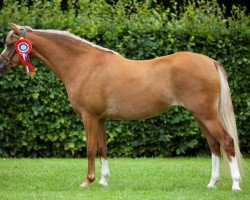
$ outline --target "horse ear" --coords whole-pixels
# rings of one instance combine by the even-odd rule
[[[19,33],[20,31],[19,26],[13,23],[9,25],[11,26],[10,27],[14,32],[15,33]]]

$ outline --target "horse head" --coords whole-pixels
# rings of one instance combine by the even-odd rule
[[[15,46],[16,42],[21,38],[25,37],[26,34],[28,30],[27,27],[25,27],[19,26],[15,24],[11,24],[10,27],[11,29],[7,35],[4,49],[0,55],[0,77],[2,76],[8,71],[17,69],[17,68],[21,63],[20,57],[18,56],[18,52],[16,51]]]

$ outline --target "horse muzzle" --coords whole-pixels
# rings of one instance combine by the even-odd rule
[[[1,78],[4,74],[6,66],[6,64],[2,62],[0,62],[0,76]]]

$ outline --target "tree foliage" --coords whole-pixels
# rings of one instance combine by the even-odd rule
[[[130,59],[147,59],[180,51],[190,51],[205,54],[223,63],[229,75],[229,79],[237,120],[239,134],[242,150],[246,154],[250,154],[250,97],[249,92],[250,84],[249,53],[250,31],[249,27],[250,17],[245,14],[242,8],[234,7],[230,17],[224,17],[224,10],[219,7],[215,0],[210,3],[203,1],[195,4],[191,1],[181,8],[175,3],[171,9],[158,6],[151,6],[151,1],[119,1],[115,4],[111,5],[104,0],[79,0],[77,14],[70,0],[67,10],[61,11],[61,5],[59,0],[44,1],[34,0],[32,5],[26,6],[28,1],[17,1],[5,0],[4,5],[0,13],[0,42],[2,49],[10,22],[42,29],[54,29],[67,30],[81,37],[103,46],[114,50]],[[70,105],[64,88],[60,80],[41,63],[37,61],[32,62],[38,68],[36,77],[32,78],[27,77],[21,67],[17,73],[8,74],[0,80],[0,156],[7,157],[18,157],[22,156],[37,157],[80,157],[85,156],[85,135],[80,118],[74,114]],[[208,154],[208,149],[204,137],[200,132],[192,116],[181,107],[173,107],[167,113],[151,119],[136,121],[107,121],[108,147],[110,156],[128,156],[132,157],[145,156],[171,156]]]

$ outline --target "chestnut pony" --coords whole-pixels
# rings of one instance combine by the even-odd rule
[[[171,105],[181,105],[193,114],[206,138],[212,153],[212,168],[211,179],[208,184],[208,188],[215,188],[219,178],[219,172],[220,146],[223,150],[232,176],[232,190],[241,190],[240,185],[241,177],[239,168],[242,157],[239,148],[235,118],[226,72],[220,63],[206,56],[189,52],[181,52],[149,60],[130,60],[123,57],[114,51],[98,46],[65,31],[45,30],[38,30],[13,24],[6,40],[5,48],[0,57],[0,75],[11,69],[15,69],[21,64],[20,59],[14,45],[21,38],[27,39],[34,46],[29,56],[41,61],[53,71],[64,83],[69,99],[74,110],[83,120],[86,133],[87,143],[88,171],[86,180],[80,186],[86,188],[95,180],[95,158],[98,150],[100,156],[102,173],[100,184],[106,186],[108,185],[109,170],[106,153],[107,149],[106,143],[105,118],[126,120],[137,119],[143,119],[155,116],[167,111]]]

